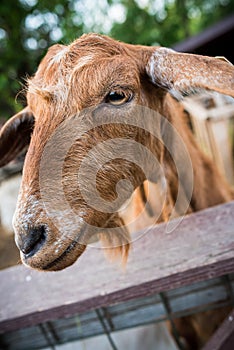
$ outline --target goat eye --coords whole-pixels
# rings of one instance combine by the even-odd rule
[[[116,106],[118,106],[126,103],[129,102],[132,96],[131,94],[127,94],[123,92],[118,93],[118,92],[113,91],[109,93],[106,98],[106,102]]]

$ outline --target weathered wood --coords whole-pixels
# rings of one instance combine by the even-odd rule
[[[121,302],[151,295],[157,292],[166,291],[200,281],[234,272],[234,202],[226,204],[205,210],[185,217],[175,230],[169,234],[165,232],[166,224],[157,225],[147,231],[142,231],[137,240],[133,242],[129,259],[125,272],[117,265],[106,262],[102,250],[90,246],[76,264],[69,268],[60,272],[42,272],[34,271],[22,266],[7,269],[0,272],[1,289],[0,296],[0,332],[14,330],[54,319],[73,315],[77,313],[84,312],[100,307],[112,305]]]
[[[104,334],[103,323],[105,323],[105,332],[113,332],[142,325],[153,323],[156,330],[160,326],[155,324],[164,320],[169,317],[176,318],[192,314],[195,312],[210,310],[217,307],[217,301],[219,307],[231,304],[229,289],[226,284],[229,281],[234,291],[234,273],[226,277],[221,277],[196,283],[192,285],[186,286],[162,293],[157,293],[150,296],[123,302],[107,307],[74,315],[68,318],[59,319],[30,327],[0,334],[0,348],[3,350],[33,350],[60,345],[75,340],[82,340],[86,338]],[[165,305],[162,301],[166,299],[170,305],[170,315],[168,315]],[[102,323],[101,323],[96,311],[101,315]],[[165,325],[161,324],[160,330],[162,330]]]
[[[230,314],[224,321],[222,324],[214,334],[203,349],[204,350],[233,350],[234,346],[234,309]]]

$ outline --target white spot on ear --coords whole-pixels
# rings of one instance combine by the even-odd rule
[[[162,47],[157,49],[151,56],[151,57],[146,68],[146,70],[151,79],[154,84],[167,90],[174,98],[178,100],[182,100],[184,95],[197,91],[197,89],[195,89],[191,86],[196,86],[196,78],[193,78],[192,83],[189,79],[183,78],[185,79],[179,79],[178,81],[174,80],[178,76],[176,71],[178,68],[175,62],[174,64],[170,57],[170,54],[176,55],[178,53],[171,49],[166,48]],[[200,78],[197,78],[198,83]]]
[[[177,90],[173,88],[169,90],[170,95],[174,97],[175,99],[179,101],[183,99],[183,95]]]
[[[156,85],[165,88],[169,90],[173,88],[173,86],[169,78],[170,74],[170,70],[167,63],[168,63],[166,59],[169,53],[174,53],[176,52],[170,49],[166,48],[161,47],[163,48],[157,48],[153,54],[152,54],[148,63],[146,67],[146,71],[150,77],[152,82]]]
[[[150,59],[148,63],[148,66],[146,68],[147,72],[150,77],[151,81],[155,84],[156,83],[154,75],[155,65],[155,63],[154,54],[153,54]]]

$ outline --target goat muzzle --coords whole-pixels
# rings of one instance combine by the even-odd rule
[[[26,259],[33,256],[34,255],[43,247],[46,241],[46,226],[44,225],[39,225],[41,226],[27,228],[27,231],[20,235],[16,235],[16,244],[19,249],[24,255]]]

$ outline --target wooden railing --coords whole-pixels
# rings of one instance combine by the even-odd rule
[[[138,239],[133,242],[128,262],[125,271],[120,266],[105,261],[103,250],[88,246],[87,250],[73,266],[60,272],[40,272],[29,269],[23,266],[18,266],[0,271],[0,343],[10,344],[11,340],[18,335],[23,339],[22,330],[37,327],[52,327],[54,334],[60,318],[65,322],[65,318],[75,323],[77,340],[79,336],[77,329],[77,316],[81,324],[86,321],[86,332],[88,332],[87,325],[92,323],[93,334],[82,333],[80,338],[105,332],[99,326],[95,326],[95,322],[99,322],[95,310],[99,310],[110,331],[121,329],[144,323],[156,322],[165,319],[179,316],[214,307],[219,301],[219,306],[233,304],[234,272],[234,201],[201,211],[184,217],[181,223],[170,233],[166,233],[166,224],[160,224],[141,232]],[[63,343],[63,338],[56,342],[56,336],[52,344]],[[170,305],[170,312],[165,304],[165,298]],[[25,333],[25,337],[30,338],[29,333]]]

